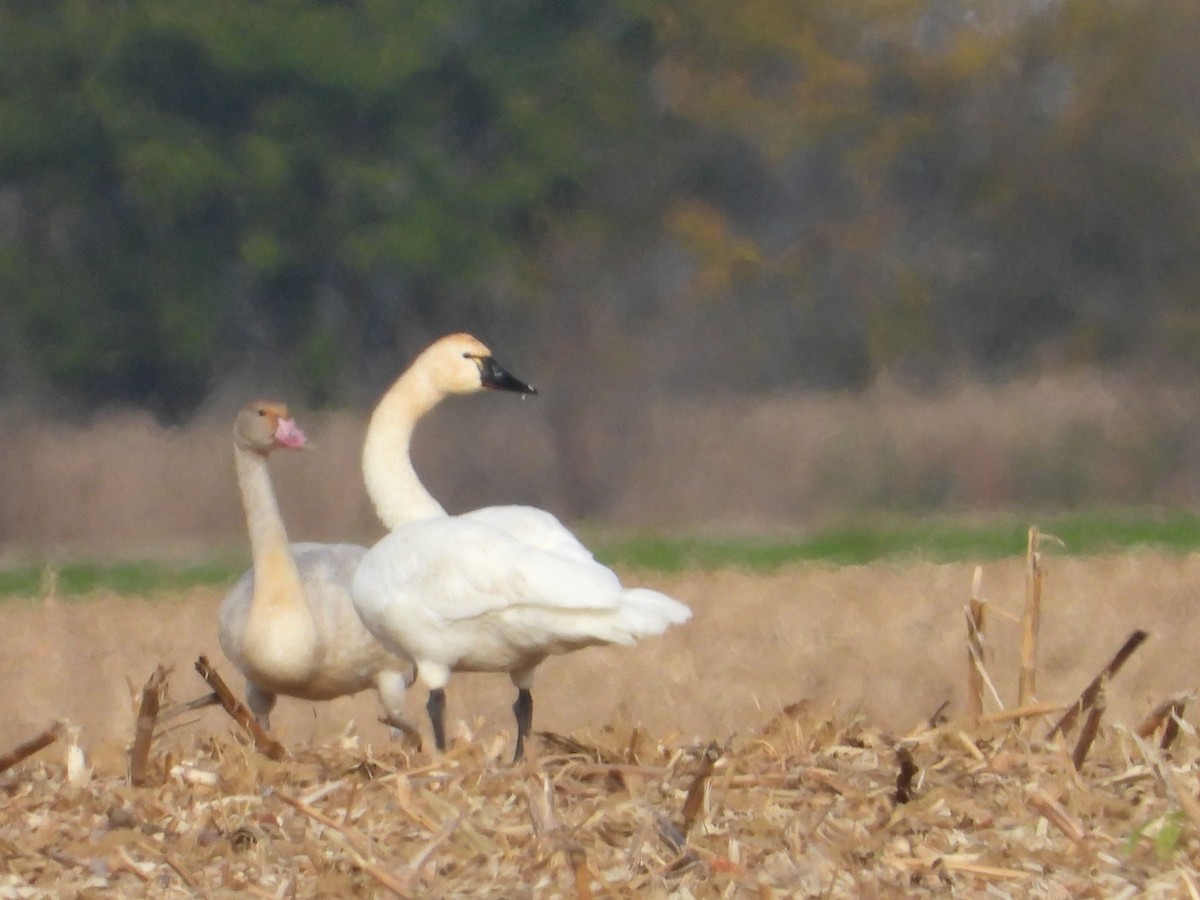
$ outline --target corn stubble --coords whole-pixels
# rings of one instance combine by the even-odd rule
[[[397,743],[367,744],[350,725],[337,741],[285,748],[254,733],[253,722],[237,704],[222,702],[231,717],[226,731],[167,726],[174,709],[159,706],[170,671],[156,669],[130,719],[137,788],[126,771],[96,771],[87,783],[72,785],[52,729],[3,757],[11,767],[0,775],[0,895],[116,893],[122,896],[412,896],[698,897],[1084,895],[1194,896],[1200,857],[1200,812],[1194,773],[1200,760],[1200,742],[1184,715],[1191,695],[1172,694],[1132,729],[1105,720],[1108,696],[1120,687],[1119,670],[1147,637],[1136,629],[1074,700],[1038,700],[1034,694],[1036,647],[1020,646],[1021,676],[1015,704],[1007,709],[987,672],[986,607],[977,575],[967,607],[967,694],[961,717],[931,716],[908,734],[889,733],[821,696],[793,703],[751,730],[697,740],[623,725],[570,735],[539,732],[526,762],[507,765],[508,736],[456,742],[443,754],[411,752]],[[198,667],[210,687],[222,694],[213,667]],[[1038,616],[1055,605],[1037,586]]]

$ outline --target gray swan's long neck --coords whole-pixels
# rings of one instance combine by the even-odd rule
[[[246,677],[258,684],[293,685],[306,683],[319,665],[320,638],[278,508],[265,456],[238,446],[235,454],[239,484],[243,498],[252,553],[254,579],[250,605],[240,640]]]
[[[256,568],[266,564],[269,560],[282,552],[288,553],[288,539],[272,485],[266,457],[240,446],[235,445],[235,456],[238,480],[245,512],[253,562]]]

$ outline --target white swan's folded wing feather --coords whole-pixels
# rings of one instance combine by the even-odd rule
[[[551,513],[534,507],[519,505],[506,505],[481,508],[461,515],[460,519],[486,523],[502,530],[524,545],[552,552],[584,562],[591,561],[595,558],[585,545]]]
[[[621,588],[615,573],[591,559],[586,561],[526,545],[504,529],[474,518],[428,519],[402,527],[381,540],[367,556],[357,578],[355,592],[381,602],[402,596],[420,605],[425,613],[445,623],[475,618],[519,606],[558,609],[611,609],[617,605]]]
[[[490,529],[463,527],[464,523],[447,518],[422,520],[401,527],[384,537],[369,551],[355,576],[353,587],[355,602],[363,613],[375,608],[381,613],[390,605],[399,609],[419,607],[423,616],[441,623],[480,616],[505,607],[508,603],[503,596],[479,589],[477,583],[481,577],[478,569],[487,562]],[[463,565],[466,551],[464,541],[471,542],[471,566]]]

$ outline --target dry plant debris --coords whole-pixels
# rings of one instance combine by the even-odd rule
[[[456,745],[443,755],[407,754],[398,743],[367,745],[351,729],[333,746],[294,748],[286,760],[268,760],[240,732],[203,736],[175,731],[156,740],[144,788],[131,787],[124,772],[95,772],[88,783],[71,785],[62,753],[41,753],[0,776],[0,897],[80,896],[229,897],[409,896],[504,897],[946,896],[1186,896],[1198,879],[1200,832],[1193,820],[1200,742],[1185,722],[1168,756],[1121,725],[1101,725],[1082,771],[1074,770],[1068,744],[1030,738],[1009,724],[965,720],[895,738],[851,717],[796,704],[758,730],[718,744],[636,737],[620,729],[539,742],[541,754],[516,767],[503,762],[505,739]],[[908,761],[904,803],[897,799],[897,760]]]
[[[278,761],[286,757],[286,749],[263,729],[245,705],[238,700],[204,655],[200,655],[195,664],[196,671],[210,686],[219,703],[234,720],[239,723],[252,738],[257,748],[271,759]]]
[[[0,773],[16,765],[54,743],[62,734],[65,726],[60,722],[55,722],[36,736],[22,743],[9,752],[0,756]]]
[[[608,727],[597,736],[538,733],[534,753],[518,766],[504,763],[507,736],[455,744],[446,754],[411,753],[403,742],[368,745],[350,724],[337,742],[288,750],[262,731],[202,656],[195,666],[238,727],[217,735],[163,726],[164,720],[208,702],[207,698],[160,711],[169,670],[159,667],[141,692],[127,772],[89,765],[74,737],[65,751],[49,749],[69,727],[57,725],[0,758],[0,900],[49,896],[200,897],[663,897],[1191,897],[1200,898],[1200,800],[1197,796],[1200,739],[1184,715],[1191,693],[1169,696],[1133,729],[1104,718],[1113,678],[1147,635],[1136,630],[1073,704],[1039,702],[1033,694],[1041,587],[1040,534],[1031,528],[1017,706],[984,713],[983,685],[1000,704],[985,664],[984,611],[977,574],[968,611],[967,715],[948,721],[939,710],[909,735],[892,736],[865,720],[806,700],[788,706],[758,730],[703,741],[650,735],[640,728]]]
[[[151,745],[166,684],[170,671],[169,667],[159,665],[143,687],[139,704],[133,744],[130,753],[130,783],[140,786],[147,784],[147,772]]]

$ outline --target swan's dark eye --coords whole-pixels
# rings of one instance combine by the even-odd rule
[[[473,358],[473,354],[469,352],[465,352],[462,354],[464,358],[471,359]]]
[[[261,417],[266,415],[266,411],[265,410],[261,408],[257,410],[257,414]]]

